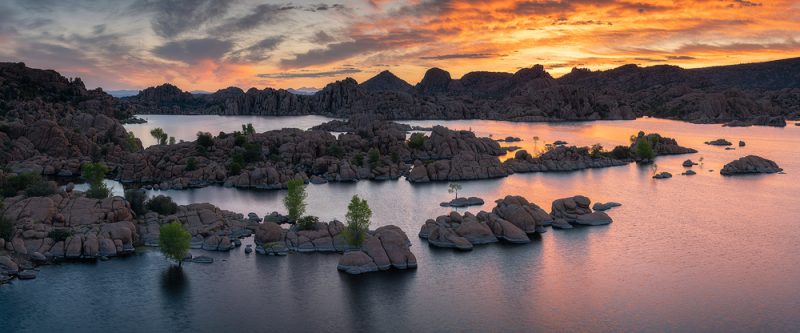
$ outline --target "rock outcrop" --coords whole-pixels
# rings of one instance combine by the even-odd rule
[[[728,176],[747,174],[772,173],[776,173],[784,171],[775,162],[755,155],[750,155],[731,162],[727,164],[720,170],[720,174]]]

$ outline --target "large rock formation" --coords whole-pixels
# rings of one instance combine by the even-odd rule
[[[750,155],[731,162],[727,164],[720,170],[720,174],[728,176],[746,174],[771,173],[776,173],[784,171],[775,162],[755,155]]]
[[[688,70],[673,66],[640,67],[629,65],[606,71],[575,70],[559,79],[551,77],[540,64],[514,73],[472,72],[454,80],[448,72],[438,68],[429,69],[414,88],[388,71],[382,72],[361,84],[350,78],[332,83],[313,95],[299,96],[284,90],[227,88],[212,94],[191,95],[169,85],[145,89],[138,95],[124,99],[139,113],[198,114],[298,115],[313,114],[341,117],[367,112],[382,115],[389,119],[491,119],[517,121],[554,121],[610,119],[630,119],[644,115],[702,123],[727,123],[732,126],[758,125],[785,126],[783,117],[800,111],[799,85],[800,59],[788,59],[772,62]]]

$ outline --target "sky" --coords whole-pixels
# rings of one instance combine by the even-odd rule
[[[170,82],[185,90],[215,91],[229,86],[265,88],[320,87],[350,76],[361,82],[387,69],[410,83],[417,84],[429,67],[447,69],[455,79],[471,71],[513,72],[540,63],[554,76],[561,76],[576,67],[600,70],[632,63],[644,66],[670,64],[689,68],[772,60],[800,56],[800,0],[672,0],[519,0],[416,0],[404,1],[384,0],[316,1],[182,0],[168,1],[146,0],[0,0],[0,61],[25,62],[29,67],[54,69],[69,77],[81,77],[89,88],[101,87],[106,90],[139,89]]]

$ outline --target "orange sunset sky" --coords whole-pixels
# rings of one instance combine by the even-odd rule
[[[473,0],[407,1],[371,0],[347,1],[169,1],[139,0],[133,1],[7,0],[0,3],[0,61],[22,61],[33,67],[55,69],[67,76],[80,76],[90,88],[101,86],[106,90],[137,89],[170,81],[185,90],[215,90],[229,86],[272,88],[323,87],[326,83],[351,76],[360,82],[387,68],[413,85],[420,80],[425,70],[436,66],[450,71],[454,78],[475,70],[512,72],[536,64],[543,64],[554,77],[569,72],[572,67],[607,69],[630,63],[642,65],[673,64],[687,68],[770,60],[800,56],[800,1],[711,0],[699,1],[574,0],[482,1]]]

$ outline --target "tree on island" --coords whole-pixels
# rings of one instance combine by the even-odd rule
[[[242,130],[243,134],[247,135],[251,135],[256,133],[256,132],[252,123],[248,123],[248,124],[245,125],[244,123],[242,126]]]
[[[183,260],[187,255],[190,247],[191,235],[183,226],[179,221],[175,220],[173,222],[161,225],[159,232],[159,242],[160,250],[168,259],[175,260],[181,268]]]
[[[151,136],[155,138],[160,145],[166,145],[169,137],[167,133],[161,128],[155,128],[150,131]]]
[[[206,149],[213,147],[214,143],[213,138],[211,134],[207,132],[198,131],[196,135],[197,137],[196,143],[200,146]]]
[[[455,182],[451,182],[448,186],[448,193],[454,193],[455,195],[455,199],[458,199],[458,191],[462,189],[462,185],[459,183]]]
[[[284,205],[288,212],[289,221],[296,222],[302,217],[305,212],[306,206],[305,200],[307,196],[305,189],[305,182],[300,178],[295,178],[288,181],[287,185],[288,189],[288,193],[283,200]]]
[[[82,166],[82,175],[88,182],[90,187],[86,192],[86,197],[97,199],[103,199],[109,197],[111,193],[111,191],[103,181],[109,169],[103,164],[98,162],[99,163],[87,163]]]
[[[652,160],[655,158],[655,154],[649,140],[643,137],[637,141],[636,146],[636,153],[637,157],[641,160]]]
[[[348,211],[346,215],[347,224],[345,228],[344,235],[349,244],[352,246],[360,247],[369,228],[372,212],[366,200],[359,198],[358,195],[354,195],[351,200],[348,206]]]

